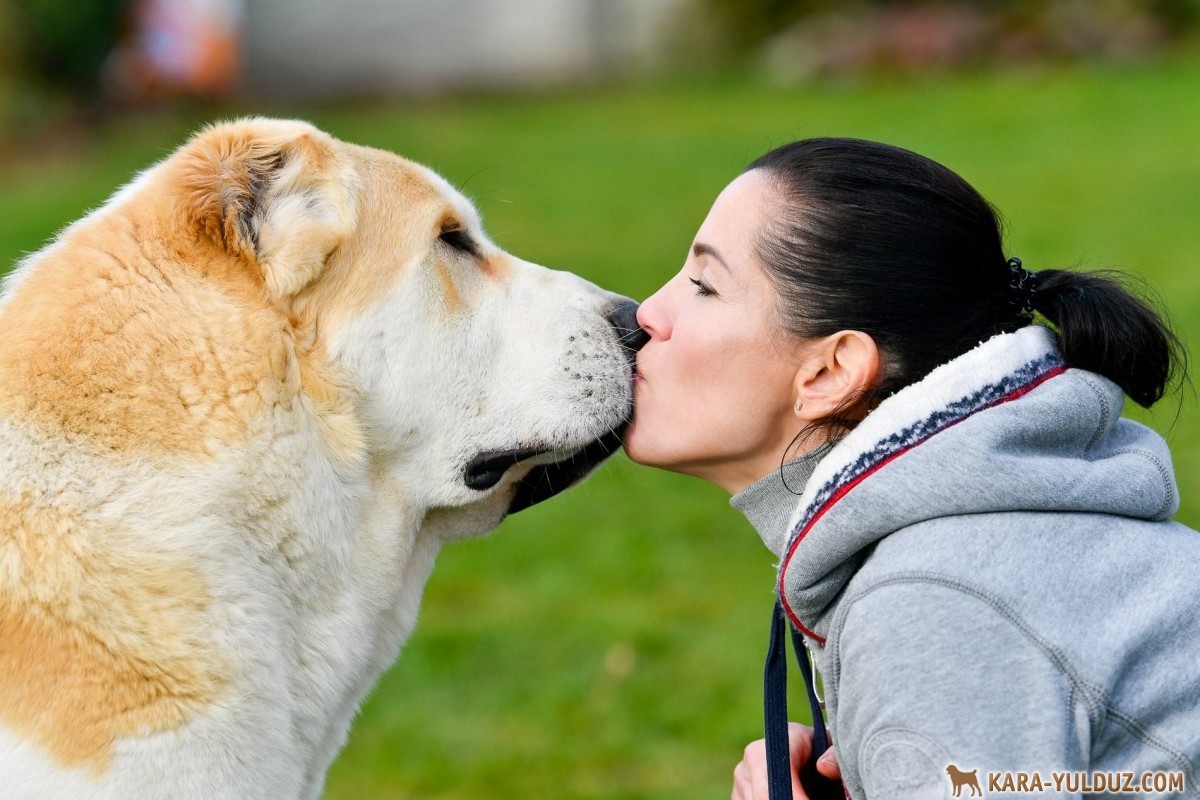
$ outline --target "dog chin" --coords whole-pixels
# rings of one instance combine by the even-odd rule
[[[507,506],[500,497],[491,497],[466,506],[448,507],[431,509],[426,515],[421,525],[422,534],[430,534],[443,541],[453,541],[481,537],[493,531],[507,515]]]

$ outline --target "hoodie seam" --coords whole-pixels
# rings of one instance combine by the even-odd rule
[[[1172,483],[1170,471],[1166,467],[1152,452],[1139,448],[1122,448],[1111,451],[1111,455],[1121,455],[1126,454],[1140,456],[1151,462],[1158,472],[1164,483],[1166,489],[1163,501],[1159,508],[1153,515],[1153,519],[1165,519],[1172,504],[1173,494],[1171,487]]]
[[[841,629],[853,603],[880,589],[893,585],[925,583],[937,585],[969,595],[983,602],[1008,621],[1037,647],[1050,662],[1067,678],[1070,687],[1068,701],[1073,704],[1073,696],[1079,696],[1089,709],[1089,723],[1094,730],[1102,729],[1104,718],[1110,718],[1144,744],[1162,752],[1187,774],[1186,785],[1193,787],[1191,795],[1196,796],[1193,764],[1186,755],[1143,727],[1137,719],[1115,707],[1107,690],[1083,678],[1061,650],[1041,637],[1033,627],[1003,600],[966,582],[931,573],[909,572],[890,575],[858,590],[847,598],[838,609],[837,618],[831,626],[829,651],[830,680],[835,698],[840,686],[840,649]]]
[[[1186,776],[1185,786],[1190,788],[1188,794],[1194,797],[1198,796],[1196,783],[1194,775],[1194,766],[1189,758],[1184,754],[1147,730],[1134,718],[1110,707],[1108,716],[1144,745],[1162,752],[1169,757]]]
[[[1111,719],[1144,745],[1164,754],[1186,775],[1185,785],[1190,787],[1189,796],[1200,797],[1196,790],[1195,767],[1185,754],[1142,726],[1137,719],[1113,706],[1110,694],[1102,687],[1084,678],[1060,649],[1046,640],[1018,613],[1004,600],[967,582],[932,573],[906,572],[889,575],[857,590],[841,603],[831,626],[827,648],[829,669],[830,703],[831,712],[835,717],[840,691],[841,657],[840,644],[843,625],[854,603],[879,590],[895,585],[916,584],[932,584],[971,596],[988,606],[1029,640],[1068,682],[1067,711],[1080,700],[1088,708],[1091,730],[1103,730],[1104,719]],[[836,718],[830,722],[836,728]]]
[[[1074,370],[1084,384],[1094,393],[1101,408],[1101,419],[1096,431],[1084,450],[1084,457],[1092,461],[1095,448],[1103,438],[1104,433],[1108,430],[1112,410],[1107,393],[1087,371]],[[1172,481],[1170,470],[1151,452],[1140,448],[1121,448],[1106,454],[1107,456],[1126,454],[1144,457],[1151,462],[1158,472],[1164,483],[1166,490],[1162,504],[1154,514],[1154,518],[1166,518],[1171,506],[1173,493],[1171,489]]]
[[[907,572],[889,576],[860,589],[845,599],[839,606],[836,618],[831,626],[830,639],[834,639],[834,630],[837,634],[831,649],[830,658],[832,683],[836,692],[840,687],[840,647],[841,629],[854,603],[879,589],[902,584],[933,584],[971,596],[989,606],[993,611],[1006,620],[1034,645],[1053,666],[1067,679],[1072,692],[1077,692],[1088,709],[1089,721],[1093,728],[1100,728],[1104,717],[1112,711],[1106,691],[1082,677],[1064,653],[1054,645],[1042,638],[1032,626],[1002,599],[966,582],[931,573]]]
[[[1096,431],[1084,449],[1084,456],[1090,460],[1093,450],[1103,437],[1103,433],[1107,430],[1111,414],[1111,408],[1106,392],[1091,379],[1086,373],[1076,370],[1084,384],[1094,393],[1101,408],[1101,416]]]

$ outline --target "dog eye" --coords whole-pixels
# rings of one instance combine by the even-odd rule
[[[473,256],[477,254],[477,247],[475,242],[462,230],[455,229],[443,231],[439,236],[439,240],[447,244],[454,249],[463,253]]]

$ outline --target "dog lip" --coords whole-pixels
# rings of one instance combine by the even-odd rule
[[[507,512],[511,515],[550,498],[569,488],[583,478],[622,446],[622,437],[629,424],[628,420],[580,449],[568,458],[550,463],[537,465],[519,482]]]
[[[552,497],[568,488],[583,478],[622,446],[622,436],[628,424],[627,420],[602,436],[552,462],[536,465],[517,484],[506,514],[513,514]],[[561,451],[545,447],[524,447],[483,452],[473,457],[464,469],[463,480],[470,489],[485,491],[496,486],[509,468],[529,459]]]
[[[492,488],[498,484],[507,470],[518,463],[553,451],[547,448],[527,447],[484,452],[475,456],[465,467],[463,479],[466,486],[477,491],[484,491]]]

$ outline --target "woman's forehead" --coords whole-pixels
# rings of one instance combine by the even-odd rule
[[[739,243],[746,247],[769,209],[768,184],[761,174],[745,173],[733,181],[718,195],[697,234],[696,241],[710,246],[721,252]]]

